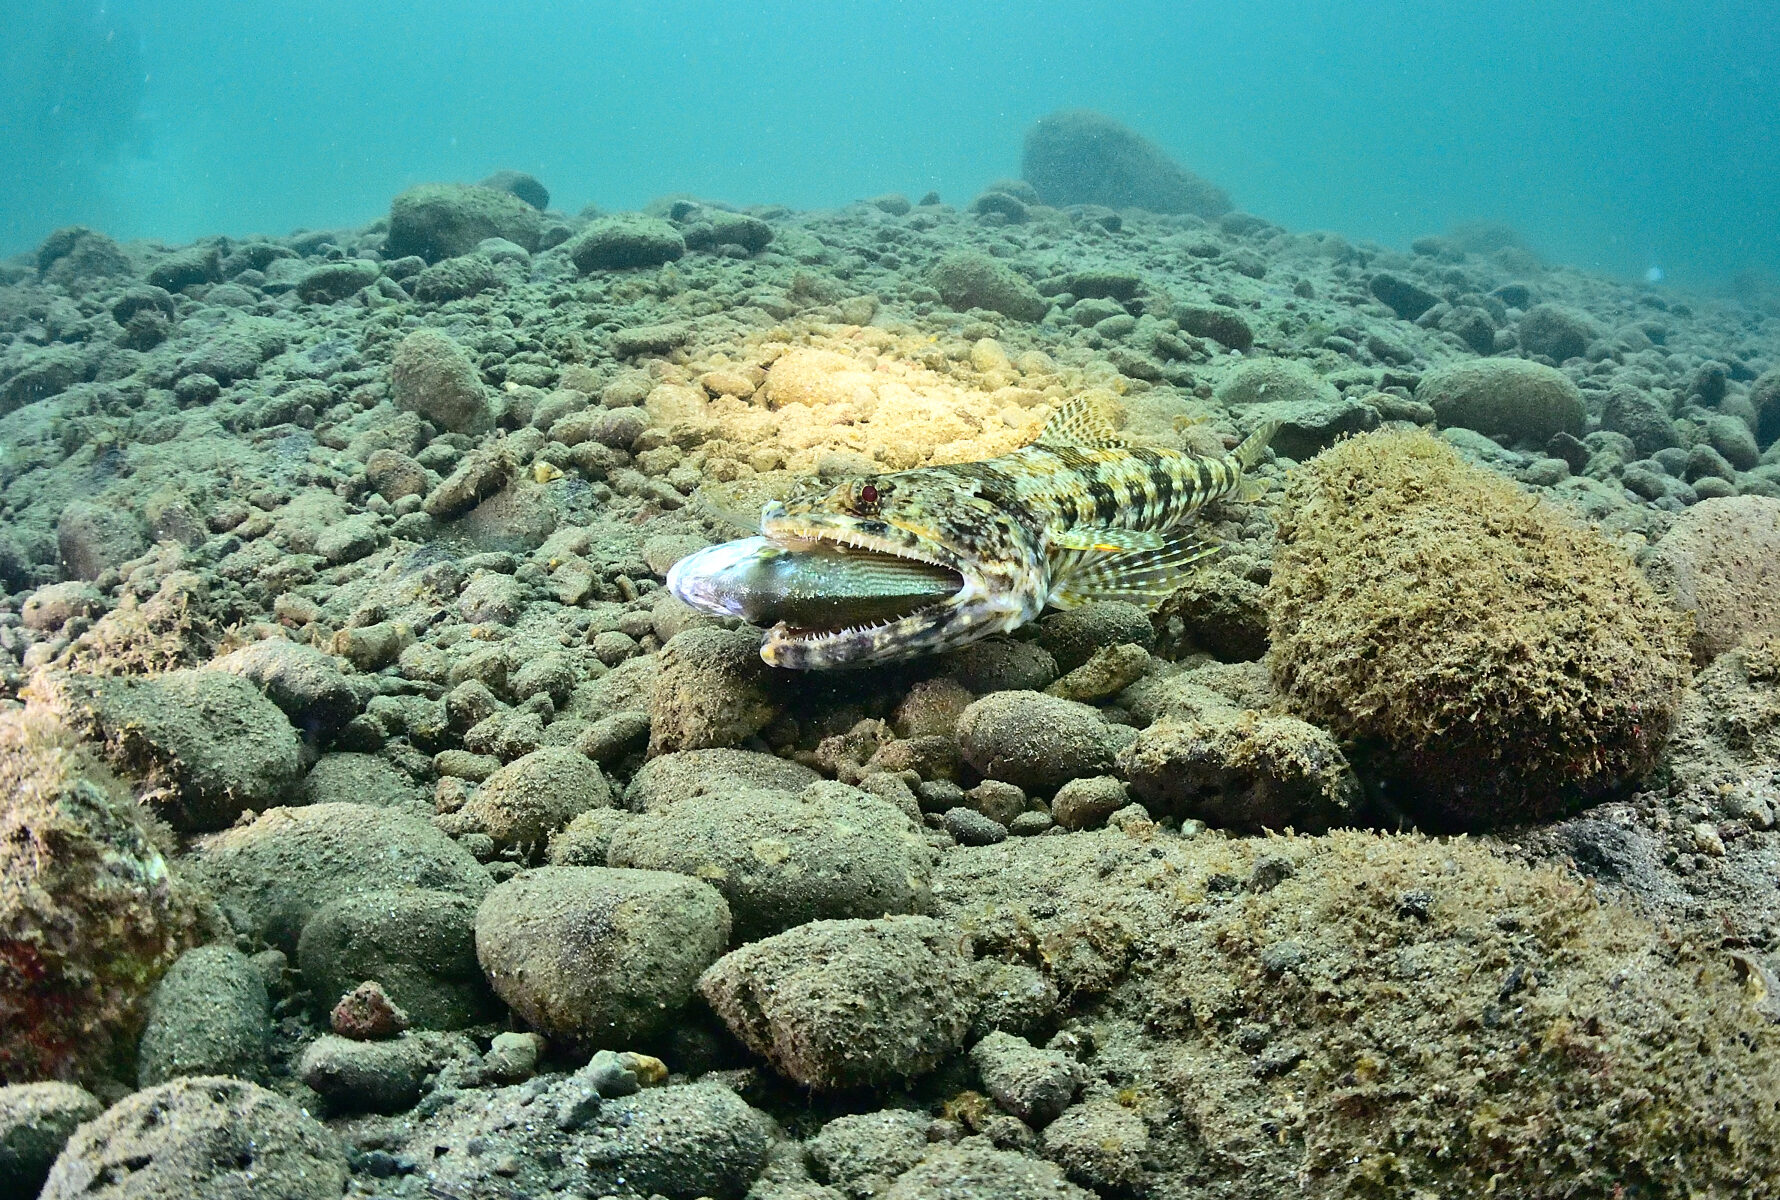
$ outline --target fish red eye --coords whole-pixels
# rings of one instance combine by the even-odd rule
[[[873,484],[865,484],[861,489],[859,495],[861,502],[867,505],[873,505],[877,504],[879,497],[878,491]]]

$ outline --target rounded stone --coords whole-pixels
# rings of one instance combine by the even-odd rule
[[[1433,407],[1441,426],[1461,426],[1489,436],[1507,436],[1517,441],[1542,445],[1559,432],[1580,437],[1586,428],[1587,413],[1580,391],[1565,374],[1542,364],[1519,359],[1493,358],[1462,362],[1432,370],[1422,377],[1414,398]]]
[[[154,677],[62,677],[46,682],[43,693],[48,704],[104,745],[114,763],[128,772],[144,775],[153,789],[149,801],[159,815],[183,833],[225,828],[245,810],[274,806],[292,795],[301,775],[301,752],[297,734],[278,707],[245,679],[223,671],[181,670]]]
[[[137,1085],[148,1088],[182,1075],[228,1075],[254,1079],[264,1070],[271,1032],[271,1007],[263,974],[248,957],[229,945],[215,944],[192,949],[180,957],[157,986],[148,1005],[148,1018],[138,1048]]]
[[[1127,727],[1109,725],[1091,706],[1034,692],[997,692],[973,702],[959,718],[957,737],[965,759],[985,776],[1009,782],[1030,792],[1049,793],[1070,779],[1108,773],[1118,750],[1136,734]]]
[[[392,402],[402,410],[414,412],[445,430],[474,434],[486,430],[491,420],[490,408],[477,367],[453,339],[434,329],[422,328],[409,333],[398,345],[390,365],[390,389]]]
[[[271,1091],[238,1079],[200,1076],[184,1078],[132,1094],[75,1132],[51,1170],[39,1200],[160,1200],[173,1197],[278,1197],[282,1200],[338,1200],[349,1178],[345,1148],[337,1136],[294,1104]]]
[[[659,671],[650,698],[651,733],[649,751],[652,756],[674,751],[735,746],[764,728],[779,712],[768,688],[770,671],[760,658],[758,636],[748,631],[696,627],[675,635],[661,650]]]
[[[0,1195],[27,1197],[36,1196],[55,1159],[78,1126],[99,1116],[103,1107],[86,1089],[60,1081],[0,1086]]]
[[[923,916],[901,916],[874,920],[816,921],[741,947],[716,962],[698,983],[701,994],[737,1037],[783,1075],[801,1085],[824,1090],[897,1084],[931,1070],[960,1047],[972,1021],[975,975],[964,937],[955,929]]]
[[[476,951],[488,980],[498,995],[531,1025],[547,1035],[583,1047],[622,1047],[660,1033],[691,997],[700,974],[722,952],[730,933],[730,913],[721,895],[705,882],[671,872],[552,866],[526,872],[494,889],[479,909],[476,921]]]
[[[924,911],[933,856],[924,838],[901,811],[874,796],[828,780],[795,793],[737,786],[707,794],[694,804],[673,805],[627,822],[613,834],[606,859],[610,866],[674,871],[706,880],[726,898],[733,916],[736,939],[755,940],[816,919],[870,917]]]
[[[392,888],[343,896],[322,906],[303,928],[295,957],[315,1005],[325,1008],[363,981],[375,980],[392,1002],[408,1014],[414,1028],[454,1030],[495,1018],[499,1007],[488,987],[476,955],[474,930],[477,901],[463,894],[415,888]]]
[[[405,887],[448,892],[478,901],[494,884],[486,869],[465,850],[428,822],[398,810],[342,802],[269,810],[253,822],[198,841],[185,861],[188,874],[214,894],[236,930],[293,954],[304,928],[318,911],[346,896]]]
[[[579,752],[567,747],[545,746],[494,771],[461,810],[483,832],[488,833],[500,847],[541,848],[554,833],[583,811],[612,804],[612,792],[600,768]]]

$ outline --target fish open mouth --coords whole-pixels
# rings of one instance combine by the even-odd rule
[[[778,638],[809,640],[881,627],[947,605],[967,587],[964,575],[949,566],[913,556],[837,540],[774,537],[773,542],[784,549],[788,582],[782,592],[760,607],[759,616],[774,625]]]

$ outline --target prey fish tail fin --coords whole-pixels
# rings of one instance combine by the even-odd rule
[[[1270,443],[1280,428],[1279,420],[1269,420],[1254,429],[1230,454],[1240,464],[1245,475],[1238,485],[1233,498],[1246,502],[1258,499],[1266,493],[1269,485],[1266,480],[1255,478],[1246,474],[1259,464],[1267,452]]]
[[[1075,608],[1094,601],[1125,600],[1146,608],[1155,606],[1179,586],[1186,568],[1217,553],[1221,547],[1214,541],[1181,530],[1173,534],[1162,547],[1105,555],[1068,554],[1058,563],[1056,580],[1049,597],[1050,604],[1063,609]]]

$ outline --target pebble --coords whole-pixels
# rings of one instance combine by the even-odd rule
[[[375,1040],[393,1037],[411,1026],[411,1017],[394,1003],[376,980],[367,980],[340,998],[330,1012],[330,1028],[338,1035],[355,1040]]]
[[[972,1048],[969,1058],[998,1104],[1030,1126],[1041,1129],[1068,1108],[1083,1081],[1083,1071],[1076,1061],[1060,1051],[1036,1048],[1022,1038],[1000,1031],[987,1035]]]

